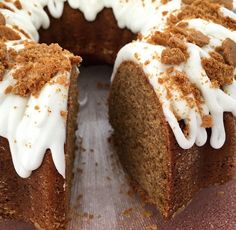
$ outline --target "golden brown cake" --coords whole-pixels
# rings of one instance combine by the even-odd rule
[[[235,165],[236,131],[235,121],[236,109],[235,53],[236,47],[236,37],[234,31],[236,27],[235,5],[233,1],[193,1],[179,0],[163,1],[77,0],[60,1],[48,0],[31,1],[27,0],[5,0],[0,3],[1,72],[0,81],[0,113],[5,114],[0,119],[0,150],[2,170],[0,178],[0,215],[4,218],[22,219],[33,223],[38,229],[65,229],[68,218],[68,211],[71,183],[77,108],[76,67],[81,59],[55,45],[38,44],[39,41],[47,43],[57,42],[63,47],[83,57],[87,63],[115,63],[109,102],[109,111],[110,121],[114,129],[114,137],[121,162],[129,174],[140,186],[158,207],[163,216],[170,217],[187,204],[201,188],[226,181],[232,177]],[[125,45],[134,39],[139,35],[135,41]]]

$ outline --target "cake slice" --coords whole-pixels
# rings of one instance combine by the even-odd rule
[[[77,84],[78,71],[77,67],[81,61],[80,57],[72,55],[69,51],[64,50],[56,44],[39,44],[28,39],[19,30],[6,25],[2,14],[1,16],[0,37],[0,114],[0,189],[0,216],[4,219],[24,220],[32,223],[39,229],[53,230],[58,229],[65,229],[68,219],[74,154],[75,150],[75,131],[77,127],[76,121],[78,109],[77,97],[78,93]]]
[[[182,1],[186,4],[179,10],[175,10],[162,19],[163,24],[149,29],[139,36],[139,40],[125,46],[118,54],[115,64],[109,101],[109,114],[110,122],[114,130],[114,139],[121,162],[129,174],[147,194],[152,201],[157,206],[164,217],[170,218],[185,207],[199,190],[207,186],[224,183],[235,175],[236,159],[236,89],[235,70],[236,38],[235,34],[236,22],[232,12],[211,1],[197,1]]]

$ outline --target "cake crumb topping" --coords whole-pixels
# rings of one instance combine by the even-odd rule
[[[6,21],[4,16],[1,12],[0,14],[0,25],[6,25]]]
[[[227,3],[224,1],[207,0],[201,1],[203,0],[197,0],[187,1],[185,0],[185,6],[183,6],[181,12],[176,15],[171,14],[168,19],[168,24],[170,25],[174,25],[181,21],[185,19],[198,18],[199,18],[214,22],[222,25],[233,30],[236,30],[236,21],[233,19],[229,17],[224,17],[224,16],[220,11],[221,4],[229,7],[229,3]]]
[[[232,84],[234,77],[233,73],[234,69],[232,66],[225,64],[213,58],[202,58],[202,65],[206,72],[210,80],[218,84],[216,85],[219,87],[226,85]]]
[[[48,45],[44,44],[39,44],[32,42],[24,42],[25,48],[18,52],[8,51],[8,65],[12,65],[16,69],[12,75],[16,81],[15,85],[10,86],[12,90],[6,90],[5,93],[13,93],[20,96],[26,97],[32,94],[34,96],[38,96],[40,92],[44,85],[50,81],[57,73],[61,72],[70,71],[72,67],[72,64],[78,64],[81,62],[81,58],[73,55],[68,51],[62,49],[59,45],[55,44]],[[55,83],[61,84],[68,87],[68,82],[66,82],[65,77],[60,76]],[[4,46],[1,46],[0,53],[4,53],[1,57],[6,57],[6,50]],[[5,71],[3,63],[1,61],[1,68]]]
[[[188,33],[187,40],[192,43],[198,45],[200,47],[202,47],[208,44],[209,44],[210,39],[202,33],[199,31],[192,29],[187,31],[190,33]]]
[[[186,61],[186,58],[184,54],[181,50],[182,49],[176,48],[167,48],[165,49],[164,49],[161,55],[161,62],[164,64],[177,65],[181,63]]]
[[[228,39],[224,40],[220,49],[221,50],[225,60],[227,64],[232,65],[230,66],[236,67],[236,43],[232,40],[230,38],[226,38]]]
[[[3,75],[4,77],[5,70],[7,66],[6,58],[7,56],[7,50],[6,45],[2,42],[0,42],[0,81],[4,80],[3,79]]]
[[[4,25],[0,25],[0,39],[2,40],[6,39],[7,40],[17,40],[21,39],[20,35],[12,29],[8,27],[7,27]]]
[[[206,128],[211,128],[213,125],[213,117],[210,115],[204,115],[202,118],[202,123],[201,127]]]

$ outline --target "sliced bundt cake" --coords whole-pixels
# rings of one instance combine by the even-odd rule
[[[235,121],[236,109],[236,83],[235,76],[236,58],[235,13],[211,1],[194,1],[185,1],[180,9],[173,8],[170,12],[162,12],[163,16],[160,26],[149,29],[139,36],[139,40],[127,45],[119,52],[115,65],[109,103],[109,111],[110,121],[114,129],[114,137],[120,158],[124,166],[133,179],[143,188],[165,217],[170,217],[185,206],[201,188],[214,184],[222,183],[230,179],[235,174],[236,142],[236,125]],[[232,10],[233,4],[228,7]]]

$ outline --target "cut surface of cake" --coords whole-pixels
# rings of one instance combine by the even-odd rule
[[[5,0],[0,2],[0,56],[1,60],[0,75],[0,163],[1,170],[0,179],[0,217],[5,218],[21,219],[33,223],[38,229],[65,229],[67,224],[74,150],[77,108],[77,84],[78,66],[82,59],[55,45],[38,44],[39,40],[48,44],[57,42],[63,47],[83,57],[90,63],[115,63],[109,102],[109,113],[119,156],[124,167],[132,178],[136,181],[158,207],[163,216],[170,217],[187,204],[201,188],[229,180],[233,176],[235,165],[236,129],[235,119],[236,109],[235,55],[236,51],[236,17],[233,11],[236,7],[235,1],[170,0],[166,1],[132,0],[128,1],[112,0],[99,0],[95,1],[79,0],[58,1],[50,0]]]
[[[162,214],[166,217],[170,217],[186,206],[200,189],[210,185],[224,183],[234,176],[235,172],[236,146],[236,125],[235,121],[236,111],[236,87],[235,72],[236,38],[235,34],[236,20],[232,1],[218,1],[183,1],[179,6],[177,1],[170,1],[159,11],[163,16],[155,21],[162,21],[154,27],[146,27],[136,41],[132,42],[121,49],[116,60],[113,75],[109,103],[109,113],[110,121],[114,129],[114,138],[121,161],[130,175],[147,193],[152,202],[158,206]],[[224,7],[217,3],[226,4]],[[168,5],[172,6],[167,10]]]

